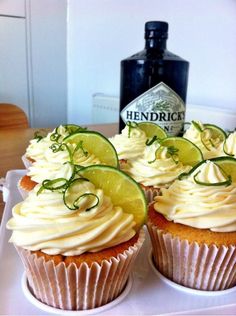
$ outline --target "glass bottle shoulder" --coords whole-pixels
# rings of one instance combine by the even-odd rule
[[[153,49],[145,49],[121,61],[134,61],[142,63],[145,61],[152,60],[174,61],[178,61],[188,63],[186,60],[175,54],[167,50],[161,51]]]

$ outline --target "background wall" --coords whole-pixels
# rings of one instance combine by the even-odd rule
[[[88,124],[92,122],[92,95],[97,92],[101,92],[111,95],[119,95],[120,60],[144,48],[144,23],[149,20],[163,20],[169,22],[169,32],[168,49],[173,52],[190,61],[190,68],[187,103],[196,104],[234,110],[236,106],[236,78],[235,74],[236,66],[236,0],[230,0],[118,0],[68,0],[68,36],[67,40],[68,54],[68,121]]]
[[[67,7],[67,0],[0,0],[0,103],[14,103],[23,109],[27,114],[32,127],[51,127],[56,126],[67,121]]]

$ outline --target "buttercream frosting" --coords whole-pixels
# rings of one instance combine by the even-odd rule
[[[232,132],[234,133],[230,133],[226,139],[224,146],[224,149],[227,154],[231,156],[235,156],[233,157],[236,158],[236,131]]]
[[[31,140],[30,141],[29,145],[26,149],[26,157],[28,157],[34,160],[43,159],[45,151],[56,141],[54,140],[53,139],[53,134],[54,136],[56,132],[59,136],[57,140],[58,142],[62,142],[63,139],[71,133],[66,126],[67,125],[60,125],[51,132],[41,139],[35,138]],[[80,128],[78,125],[78,129]]]
[[[130,127],[126,125],[126,126],[121,132],[121,134],[118,134],[111,138],[109,138],[110,141],[116,149],[118,156],[119,159],[128,159],[135,158],[141,155],[143,152],[145,148],[145,143],[147,139],[145,132],[141,130],[138,126],[132,127]]]
[[[139,183],[148,186],[160,187],[168,185],[178,177],[181,173],[189,171],[191,167],[185,165],[180,161],[173,159],[168,153],[166,147],[161,147],[156,141],[152,145],[146,146],[144,152],[142,156],[135,159],[130,159],[126,164],[122,164],[121,167],[123,170],[125,172],[135,179]]]
[[[77,200],[77,210],[70,210],[63,202],[62,193],[57,191],[43,190],[39,195],[37,193],[41,185],[38,185],[30,192],[28,197],[22,202],[17,204],[13,209],[13,217],[7,222],[7,228],[13,231],[10,242],[29,250],[40,250],[45,253],[52,255],[58,254],[67,255],[78,255],[87,252],[94,252],[111,247],[131,239],[136,234],[134,229],[135,223],[132,214],[127,214],[120,206],[114,205],[109,197],[105,196],[102,190],[96,188],[90,181],[77,181],[67,196],[68,201],[72,202]],[[78,197],[84,194],[86,195],[78,200]],[[98,198],[93,198],[95,194]],[[97,206],[97,199],[99,201]]]
[[[196,145],[197,145],[202,152],[204,159],[208,159],[221,156],[225,156],[222,146],[223,143],[221,139],[217,137],[218,138],[212,138],[212,133],[210,129],[206,129],[204,130],[204,125],[199,121],[197,121],[197,123],[201,130],[205,132],[201,132],[192,122],[191,124],[184,134],[183,137],[191,141]]]
[[[44,157],[32,163],[27,174],[34,181],[41,184],[44,179],[51,179],[49,180],[55,179],[61,177],[68,179],[72,176],[73,168],[70,162],[69,151],[65,149],[54,152],[49,146],[44,153]],[[85,167],[90,165],[99,164],[100,160],[93,154],[86,151],[86,154],[80,147],[75,153],[73,157],[73,164],[79,165]],[[76,148],[76,144],[67,144],[71,152]]]
[[[229,232],[236,231],[236,183],[233,182],[229,185],[220,185],[218,186],[210,184],[221,183],[227,181],[227,176],[216,164],[211,161],[207,161],[202,164],[188,176],[182,180],[177,180],[167,189],[162,189],[162,195],[156,197],[154,207],[156,211],[162,214],[170,221],[172,221],[193,227],[203,229],[209,229],[216,232]],[[204,185],[196,183],[194,176],[199,183],[199,181],[209,185]]]

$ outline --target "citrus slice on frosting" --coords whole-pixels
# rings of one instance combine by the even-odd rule
[[[193,166],[203,160],[203,156],[201,150],[193,143],[187,139],[180,137],[167,137],[161,141],[161,146],[167,147],[171,149],[178,156],[178,160],[182,162],[185,165]]]
[[[151,137],[158,136],[156,137],[162,139],[166,137],[167,137],[167,135],[165,131],[158,125],[152,122],[142,122],[138,124],[138,127],[145,132],[145,133],[148,138],[153,138]]]
[[[232,182],[236,182],[236,159],[232,157],[219,157],[215,158],[209,159],[216,164],[229,176],[231,176],[232,180]]]
[[[74,133],[66,137],[63,141],[64,143],[77,144],[81,142],[82,142],[83,148],[88,151],[88,152],[93,154],[100,160],[101,164],[105,164],[111,166],[117,167],[119,166],[117,153],[114,147],[108,139],[101,134],[97,132],[91,131],[83,131],[75,133]]]
[[[224,130],[217,126],[213,124],[204,124],[204,128],[208,129],[212,132],[211,133],[213,139],[219,138],[222,142],[225,141],[225,140],[227,136]]]
[[[123,211],[130,214],[133,214],[136,225],[136,231],[143,225],[146,219],[147,209],[147,204],[146,199],[142,190],[140,186],[129,176],[123,172],[113,167],[101,165],[94,165],[87,167],[83,168],[78,172],[81,176],[87,179],[94,184],[96,188],[99,188],[103,190],[105,195],[111,198],[112,202],[115,206],[119,206],[122,207]]]

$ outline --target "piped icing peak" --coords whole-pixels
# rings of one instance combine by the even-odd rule
[[[182,180],[177,180],[167,189],[162,189],[162,196],[156,197],[154,207],[156,211],[164,215],[168,220],[197,228],[208,229],[218,232],[225,232],[236,231],[236,182],[229,181],[230,176],[225,173],[217,164],[211,161],[206,161],[187,176],[182,178]]]
[[[133,125],[126,125],[125,127],[121,132],[121,134],[118,134],[111,138],[109,138],[110,141],[114,146],[117,152],[119,159],[128,159],[135,158],[141,155],[143,152],[145,148],[145,143],[147,139],[145,132],[139,128],[137,124]]]

